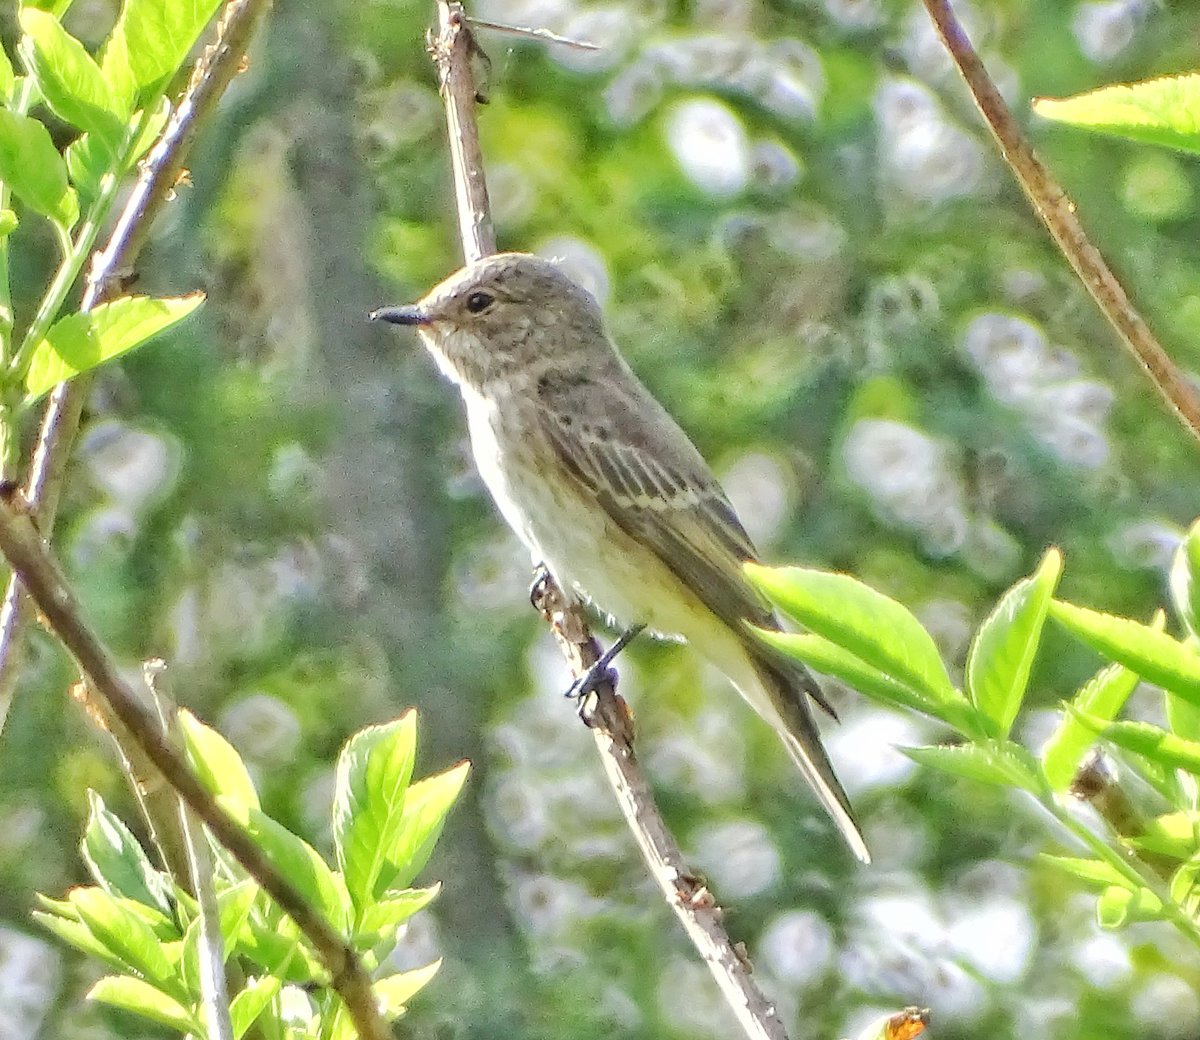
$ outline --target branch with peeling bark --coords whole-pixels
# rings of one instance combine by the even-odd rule
[[[775,1005],[762,993],[754,979],[742,945],[732,942],[722,923],[722,912],[706,886],[687,869],[678,845],[663,820],[634,750],[632,719],[624,701],[616,694],[612,681],[600,681],[581,712],[592,731],[609,783],[654,879],[714,977],[746,1036],[760,1040],[786,1040],[787,1034]],[[429,47],[436,64],[446,111],[458,217],[464,255],[471,262],[496,251],[474,109],[478,92],[470,61],[477,52],[461,3],[438,0],[438,33]],[[568,600],[552,580],[545,576],[538,581],[532,598],[550,627],[574,676],[580,677],[600,658],[600,647],[591,634],[580,604]]]
[[[94,255],[80,308],[85,313],[116,296],[132,271],[158,213],[172,197],[198,129],[215,110],[218,102],[241,68],[249,44],[272,0],[230,0],[220,18],[215,41],[207,47],[195,66],[187,88],[171,115],[160,138],[141,164],[139,177],[104,248]],[[24,488],[24,498],[46,538],[52,533],[67,463],[76,438],[91,381],[87,372],[55,388],[45,407]],[[17,577],[10,578],[0,609],[0,730],[4,725],[23,661],[23,635],[29,613]]]
[[[100,697],[140,752],[155,767],[206,828],[296,923],[313,947],[363,1040],[389,1040],[391,1034],[380,1017],[370,978],[350,944],[269,860],[261,848],[216,802],[189,767],[184,758],[96,634],[86,625],[77,599],[44,544],[18,492],[10,486],[0,500],[0,548],[48,627],[72,655],[90,689]]]
[[[954,13],[950,0],[924,0],[927,10],[1016,179],[1063,254],[1119,336],[1173,412],[1194,437],[1200,438],[1200,394],[1161,346],[1096,246],[1090,241],[1076,213],[1075,204],[1047,170],[1029,144]]]

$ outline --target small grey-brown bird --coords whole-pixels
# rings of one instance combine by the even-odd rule
[[[774,728],[854,853],[865,863],[871,859],[847,798],[821,742],[807,698],[830,710],[815,680],[802,665],[777,655],[752,637],[745,624],[778,629],[778,620],[743,575],[742,563],[755,559],[755,549],[706,462],[684,432],[632,372],[605,331],[598,301],[552,262],[527,254],[503,253],[467,265],[411,306],[381,308],[371,318],[415,327],[444,373],[458,385],[466,406],[471,441],[478,470],[507,523],[564,590],[573,590],[623,625],[645,625],[663,635],[683,638],[728,677],[751,705]]]

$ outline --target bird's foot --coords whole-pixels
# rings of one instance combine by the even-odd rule
[[[615,682],[615,675],[608,666],[638,634],[644,630],[645,624],[639,624],[626,629],[611,646],[580,676],[574,681],[564,694],[566,698],[583,699],[594,690],[603,681]]]
[[[529,599],[532,606],[538,610],[542,610],[548,582],[552,580],[550,572],[545,563],[538,563],[534,568],[533,578],[529,587]]]

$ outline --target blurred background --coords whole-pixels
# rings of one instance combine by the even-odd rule
[[[325,848],[333,755],[357,726],[419,707],[422,774],[469,757],[475,771],[428,873],[447,887],[405,939],[414,965],[444,955],[445,967],[399,1025],[400,1036],[439,1038],[731,1037],[715,987],[651,885],[607,791],[588,735],[559,695],[569,676],[527,600],[528,560],[491,509],[469,460],[459,403],[413,338],[365,322],[371,307],[411,300],[460,264],[439,99],[423,44],[431,3],[278,0],[248,65],[192,157],[191,184],[168,210],[141,267],[140,292],[208,291],[208,305],[175,334],[100,372],[71,474],[56,544],[98,627],[131,665],[153,653],[170,660],[174,695],[224,732],[254,767],[268,810]],[[766,559],[846,570],[905,602],[935,634],[956,675],[974,625],[1050,543],[1066,552],[1065,598],[1146,618],[1163,599],[1164,565],[1197,507],[1198,452],[1105,327],[1011,182],[917,0],[478,0],[473,13],[602,43],[596,54],[479,33],[492,62],[481,126],[500,245],[562,258],[601,301],[623,353],[712,461]],[[622,688],[638,715],[641,751],[671,822],[798,1037],[836,1038],[907,1002],[933,1007],[937,1038],[1182,1038],[1200,1036],[1200,965],[1165,925],[1100,932],[1091,898],[1035,857],[1065,847],[1031,805],[993,789],[918,770],[893,748],[940,738],[922,719],[883,711],[830,684],[843,723],[825,732],[877,859],[868,870],[853,863],[773,737],[726,684],[679,647],[640,644],[622,658]],[[1200,181],[1193,159],[1032,122],[1028,99],[1195,68],[1200,50],[1200,8],[1155,0],[992,0],[955,4],[998,82],[1168,348],[1187,370],[1198,364]],[[136,823],[113,756],[64,695],[72,675],[60,652],[40,636],[0,743],[0,1039],[155,1037],[151,1026],[80,1000],[100,968],[63,950],[28,921],[34,891],[56,894],[84,878],[77,847],[89,786]],[[1053,630],[1034,678],[1020,736],[1036,750],[1066,698],[1099,663]],[[84,39],[101,40],[116,14],[113,0],[75,0],[66,23]],[[16,271],[19,308],[44,274]]]

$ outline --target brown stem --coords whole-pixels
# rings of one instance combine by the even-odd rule
[[[138,747],[210,832],[296,923],[330,975],[330,985],[337,991],[363,1040],[390,1040],[390,1033],[380,1018],[370,979],[350,945],[270,861],[264,852],[218,804],[197,778],[132,685],[124,677],[110,653],[84,621],[81,608],[56,562],[51,558],[20,498],[20,493],[10,488],[0,500],[0,548],[47,625],[73,656],[90,687],[98,693]]]
[[[757,986],[742,946],[732,942],[722,924],[722,912],[709,890],[687,868],[678,845],[663,820],[633,749],[633,722],[624,701],[617,696],[612,681],[599,682],[585,714],[619,806],[656,882],[714,977],[746,1035],[757,1040],[788,1040],[778,1011]],[[460,3],[438,0],[439,34],[429,47],[438,69],[446,110],[463,253],[470,262],[496,251],[475,114],[477,91],[470,60],[478,53]],[[580,677],[601,655],[579,604],[569,601],[547,575],[540,580],[534,595],[535,604],[549,623],[573,675]]]
[[[1161,346],[1096,247],[1089,240],[1077,216],[1075,204],[1046,169],[1026,139],[956,17],[949,0],[923,0],[942,39],[963,76],[1008,165],[1060,249],[1101,310],[1172,410],[1193,436],[1200,438],[1200,397],[1190,382]]]
[[[93,256],[80,309],[85,313],[116,295],[135,264],[157,214],[172,197],[196,134],[240,69],[249,43],[272,0],[230,0],[221,16],[215,42],[207,47],[195,66],[187,89],[172,113],[159,140],[141,164],[139,177],[104,248]],[[46,538],[52,533],[65,471],[79,426],[91,379],[85,373],[55,388],[45,408],[23,494]],[[0,609],[0,726],[2,730],[20,672],[23,654],[23,632],[29,613],[15,576],[10,579]]]

